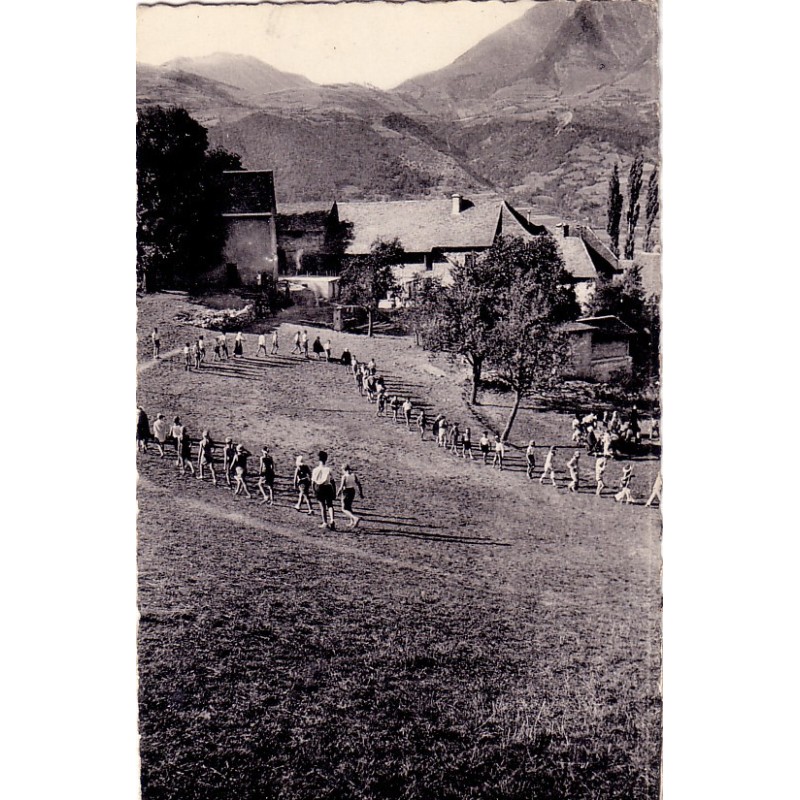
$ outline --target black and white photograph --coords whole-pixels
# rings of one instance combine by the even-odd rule
[[[476,798],[658,798],[661,790],[661,230],[658,6],[647,1],[458,2],[139,6],[137,11],[136,152],[138,702],[142,799]]]
[[[3,797],[96,800],[566,798],[784,798],[796,794],[797,462],[792,439],[797,343],[792,223],[798,213],[795,106],[797,4],[666,0],[160,1],[42,0],[9,6],[4,17],[3,231],[4,418],[2,576]]]

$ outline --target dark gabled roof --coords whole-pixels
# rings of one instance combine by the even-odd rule
[[[225,203],[221,212],[226,215],[251,214],[274,214],[275,208],[274,184],[272,171],[255,171],[234,170],[222,172],[222,181],[225,192]]]
[[[605,333],[613,333],[622,336],[628,336],[635,335],[636,331],[617,317],[612,315],[607,315],[603,316],[579,318],[576,322],[595,330],[601,331]]]
[[[485,195],[464,199],[461,212],[452,214],[452,198],[377,202],[341,202],[336,204],[340,221],[352,223],[354,237],[347,250],[348,254],[357,255],[368,253],[373,243],[378,239],[389,240],[398,238],[407,253],[426,253],[435,250],[480,250],[490,247],[498,234],[513,236],[532,236],[534,232],[511,206],[499,197]]]

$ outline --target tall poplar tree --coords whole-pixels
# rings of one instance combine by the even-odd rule
[[[648,189],[646,207],[646,229],[644,247],[645,252],[652,252],[654,243],[652,236],[654,224],[660,208],[659,191],[659,180],[658,167],[656,166],[651,174],[648,185]]]
[[[639,197],[641,192],[642,184],[643,158],[640,154],[634,160],[631,166],[628,184],[628,209],[626,217],[627,229],[624,251],[624,257],[629,260],[633,259],[635,248],[635,233],[638,222],[640,211]]]
[[[607,214],[607,232],[611,241],[611,249],[615,256],[619,257],[619,240],[623,198],[620,187],[619,174],[618,166],[615,163],[609,183]]]

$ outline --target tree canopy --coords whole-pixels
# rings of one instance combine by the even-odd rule
[[[343,302],[363,307],[368,313],[368,336],[373,336],[373,317],[380,301],[398,289],[393,272],[393,266],[403,263],[405,255],[402,245],[396,238],[388,242],[379,239],[373,242],[369,254],[345,258],[340,276],[341,298]]]
[[[580,315],[580,310],[559,250],[554,239],[549,235],[526,241],[520,239],[502,240],[487,253],[487,261],[496,264],[507,282],[504,298],[492,337],[488,360],[498,379],[514,393],[514,402],[500,439],[506,440],[510,433],[523,397],[550,387],[560,380],[562,367],[569,358],[569,344],[561,324]]]
[[[221,216],[222,190],[221,175],[224,170],[241,169],[241,157],[221,149],[209,150],[206,130],[182,108],[149,107],[138,110],[137,131],[137,271],[140,286],[146,290],[191,286],[200,273],[221,263],[225,239],[225,227]]]
[[[589,316],[614,315],[632,328],[637,333],[631,342],[631,354],[633,361],[634,375],[638,382],[643,384],[658,378],[660,366],[660,319],[659,298],[655,295],[647,297],[642,283],[640,267],[635,264],[618,279],[599,281],[588,304]]]

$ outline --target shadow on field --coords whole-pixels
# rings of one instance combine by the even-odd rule
[[[475,545],[510,547],[509,543],[495,540],[485,536],[472,536],[464,534],[450,534],[434,532],[440,530],[447,530],[446,526],[429,524],[413,517],[399,517],[375,514],[365,510],[361,515],[363,521],[368,526],[357,530],[362,534],[366,535],[429,540],[428,541]],[[372,523],[384,527],[371,527]]]

